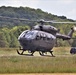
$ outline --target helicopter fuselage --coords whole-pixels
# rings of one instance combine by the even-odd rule
[[[27,51],[25,50],[32,51],[38,51],[47,52],[51,50],[54,46],[56,42],[56,36],[53,35],[49,33],[43,31],[35,30],[28,30],[30,31],[26,31],[22,32],[18,39],[20,43],[23,48],[23,50]]]

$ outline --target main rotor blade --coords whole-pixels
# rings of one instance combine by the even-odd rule
[[[50,23],[61,24],[76,24],[76,22],[62,22],[50,21],[43,21],[46,23]]]
[[[65,24],[76,24],[76,22],[51,22],[54,23]]]
[[[17,20],[24,21],[37,22],[35,20],[31,20],[22,18],[12,18],[10,17],[0,16],[0,18],[7,19]]]
[[[41,24],[45,23],[49,23],[53,24],[51,23],[60,24],[76,24],[76,22],[62,22],[50,21],[46,21],[42,19],[38,20],[32,20],[21,18],[14,18],[2,16],[0,16],[0,18],[8,19],[17,20],[23,21],[36,22],[41,23]]]

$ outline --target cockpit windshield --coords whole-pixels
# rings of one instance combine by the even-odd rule
[[[36,37],[36,33],[39,31],[30,31],[26,33],[25,38],[30,39],[34,39]]]
[[[25,31],[23,31],[18,38],[19,39],[25,36],[25,34],[29,31],[27,30]]]

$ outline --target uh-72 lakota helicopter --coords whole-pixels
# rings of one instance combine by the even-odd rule
[[[24,51],[27,51],[31,53],[32,56],[36,50],[37,51],[38,51],[40,55],[44,55],[44,53],[50,52],[53,57],[53,55],[52,51],[53,53],[52,49],[55,45],[56,43],[56,39],[59,38],[65,40],[70,40],[72,37],[73,32],[76,31],[76,27],[74,25],[71,29],[70,32],[66,35],[61,34],[59,33],[59,29],[56,28],[56,27],[49,25],[44,25],[44,23],[55,23],[56,25],[56,23],[60,24],[64,23],[64,24],[68,23],[71,24],[69,23],[74,24],[72,23],[76,24],[76,22],[57,22],[51,21],[37,20],[36,21],[34,20],[25,19],[19,18],[12,18],[12,19],[17,20],[26,21],[34,22],[38,22],[39,24],[34,26],[31,30],[26,30],[21,33],[18,38],[18,40],[20,44],[21,45],[20,50],[22,50],[21,54],[17,49],[17,53],[21,55],[23,55]],[[0,16],[0,18],[2,18],[11,19],[10,17],[6,17]]]

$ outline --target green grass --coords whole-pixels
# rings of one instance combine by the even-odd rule
[[[76,55],[72,55],[69,53],[70,49],[69,47],[61,47],[59,48],[54,48],[54,53],[55,57],[47,56],[39,56],[37,52],[33,55],[35,56],[21,56],[16,53],[16,49],[1,49],[0,47],[0,73],[76,73]],[[48,55],[50,55],[49,52]]]

